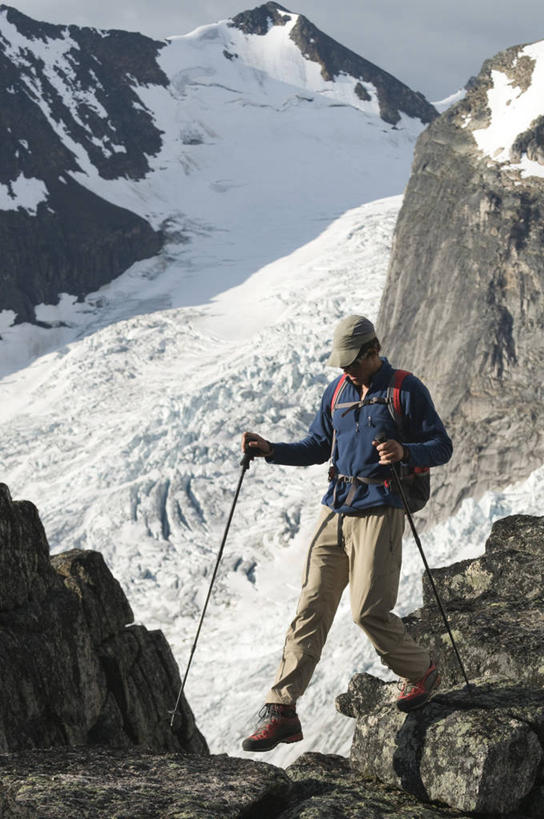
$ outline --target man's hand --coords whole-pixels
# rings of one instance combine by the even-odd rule
[[[399,442],[393,439],[389,439],[379,444],[375,439],[372,443],[377,449],[380,459],[379,461],[380,465],[391,465],[402,460],[404,456],[404,448]]]
[[[257,457],[266,457],[271,456],[273,452],[273,448],[267,440],[255,433],[246,431],[242,436],[242,452],[248,452]]]

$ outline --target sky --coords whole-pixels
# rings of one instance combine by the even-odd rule
[[[334,0],[285,0],[282,4],[294,12],[302,13],[327,34],[389,72],[432,101],[443,99],[465,85],[470,76],[477,74],[483,61],[508,46],[544,39],[544,4],[539,0],[468,0],[435,0]],[[55,22],[134,30],[156,37],[187,33],[196,27],[230,17],[243,10],[260,4],[244,0],[114,0],[19,0],[10,4],[34,18]]]

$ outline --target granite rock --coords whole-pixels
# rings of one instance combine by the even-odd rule
[[[169,710],[173,708],[180,685],[179,671],[163,633],[133,624],[132,610],[121,588],[98,552],[74,550],[49,558],[49,546],[36,509],[30,502],[13,502],[6,486],[0,483],[0,752],[51,746],[93,744],[120,746],[142,745],[158,751],[185,751],[207,754],[207,745],[184,698],[171,731]]]

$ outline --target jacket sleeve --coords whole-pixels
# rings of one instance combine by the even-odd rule
[[[414,466],[427,467],[443,465],[450,460],[453,450],[452,443],[435,408],[429,391],[419,379],[411,375],[406,378],[406,389],[401,390],[404,414],[404,429],[407,440],[402,442],[410,454],[409,463]]]
[[[330,409],[335,384],[333,383],[328,386],[323,395],[320,407],[309,428],[309,434],[302,440],[292,443],[272,443],[274,450],[273,455],[265,460],[270,463],[299,466],[305,466],[323,463],[329,459],[331,451],[333,429],[332,424]]]

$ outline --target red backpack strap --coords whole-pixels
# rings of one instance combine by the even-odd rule
[[[331,412],[331,417],[334,411],[338,398],[345,385],[347,374],[343,374],[339,380],[332,397],[330,410]]]
[[[331,414],[331,419],[339,397],[345,386],[347,375],[343,374],[337,383],[331,402],[330,412]],[[333,428],[331,444],[331,449],[329,467],[329,481],[334,479],[336,473],[336,469],[334,463],[334,459],[336,443],[336,431],[333,424]]]
[[[398,369],[394,371],[393,377],[390,385],[392,402],[392,406],[396,417],[400,420],[402,419],[403,413],[401,401],[401,389],[405,378],[412,373],[408,371]]]

